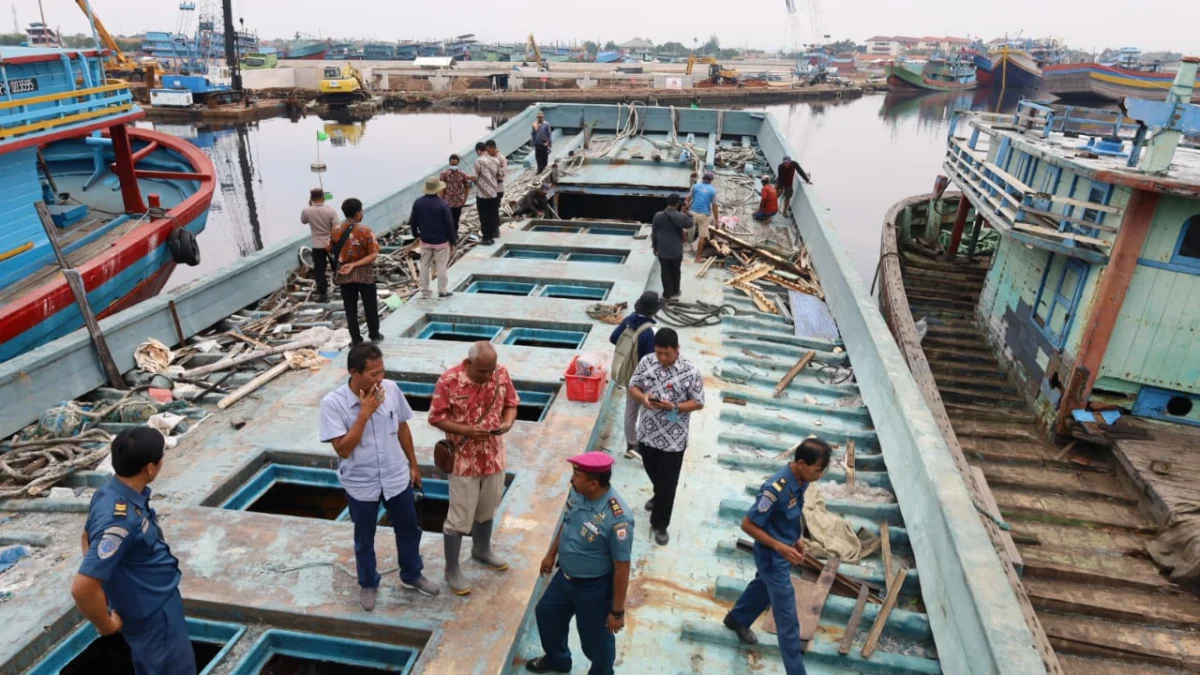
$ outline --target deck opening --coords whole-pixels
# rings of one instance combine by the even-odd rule
[[[421,340],[433,340],[463,342],[476,342],[482,340],[491,340],[497,337],[503,330],[503,326],[488,324],[458,323],[437,321],[428,323],[415,337]]]
[[[539,297],[601,301],[607,298],[613,286],[613,282],[575,279],[549,279],[520,276],[490,275],[471,275],[454,290],[468,294],[481,294],[508,295],[518,297]]]
[[[534,232],[572,233],[583,233],[584,227],[574,226],[557,225],[535,224],[531,224],[527,229]]]
[[[230,675],[361,675],[406,674],[411,672],[419,656],[419,649],[410,646],[389,644],[277,629],[271,629],[264,633]]]
[[[346,501],[342,487],[332,487],[296,482],[275,482],[256,501],[245,508],[246,511],[328,520],[336,520],[346,507]]]
[[[635,221],[639,223],[650,223],[656,213],[666,208],[667,202],[666,195],[661,196],[585,194],[581,192],[560,192],[558,212],[563,219],[581,219]],[[678,193],[682,196],[688,190],[683,186]],[[592,234],[602,234],[597,231]]]
[[[521,381],[514,381],[520,401],[517,417],[518,421],[541,423],[558,392],[559,386]],[[436,376],[421,374],[388,372],[387,377],[397,383],[412,409],[417,412],[428,412],[431,406],[433,393],[436,381]]]
[[[101,637],[90,624],[85,624],[65,639],[40,662],[28,671],[28,675],[94,675],[100,673],[107,675],[134,675],[135,671],[130,648],[121,633]],[[240,625],[188,617],[187,623],[198,673],[202,675],[211,671],[225,655],[232,644],[246,629]]]
[[[642,229],[642,225],[632,223],[610,222],[573,221],[569,223],[562,221],[533,220],[523,229],[533,232],[580,234],[603,236],[616,236],[633,237]]]
[[[504,341],[506,345],[567,349],[578,349],[586,338],[587,332],[537,329],[533,328],[514,328]]]
[[[576,247],[558,247],[538,245],[519,245],[505,244],[495,253],[496,257],[515,259],[532,259],[565,262],[584,262],[610,264],[623,264],[629,256],[630,250]]]

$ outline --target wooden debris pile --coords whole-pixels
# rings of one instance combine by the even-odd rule
[[[783,296],[760,285],[766,283],[777,287],[823,298],[818,277],[809,260],[807,250],[803,245],[793,255],[788,256],[764,246],[755,246],[724,229],[715,227],[710,230],[714,237],[710,242],[719,255],[707,258],[696,276],[703,279],[719,259],[734,276],[724,283],[744,292],[761,312],[787,316],[787,305]]]

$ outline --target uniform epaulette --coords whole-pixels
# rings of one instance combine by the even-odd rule
[[[618,500],[614,497],[615,498],[610,498],[609,505],[613,515],[616,517],[621,517],[624,513],[622,508]]]
[[[122,500],[119,500],[114,504],[113,517],[124,518],[128,516],[128,505],[126,501]]]
[[[782,492],[784,487],[786,486],[786,479],[781,477],[776,481],[772,484],[772,488],[777,492]]]

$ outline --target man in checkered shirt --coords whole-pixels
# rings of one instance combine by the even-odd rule
[[[680,357],[678,334],[671,328],[662,328],[654,337],[655,353],[641,358],[630,381],[628,392],[645,409],[640,416],[638,426],[638,443],[644,466],[653,486],[654,494],[644,507],[651,513],[650,521],[655,541],[661,546],[669,543],[668,529],[689,434],[690,414],[704,407],[703,375],[693,363]]]

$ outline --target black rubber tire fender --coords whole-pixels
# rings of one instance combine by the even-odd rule
[[[197,240],[194,234],[185,228],[181,227],[172,231],[168,239],[168,249],[173,260],[177,263],[195,266],[200,263],[200,253]]]

